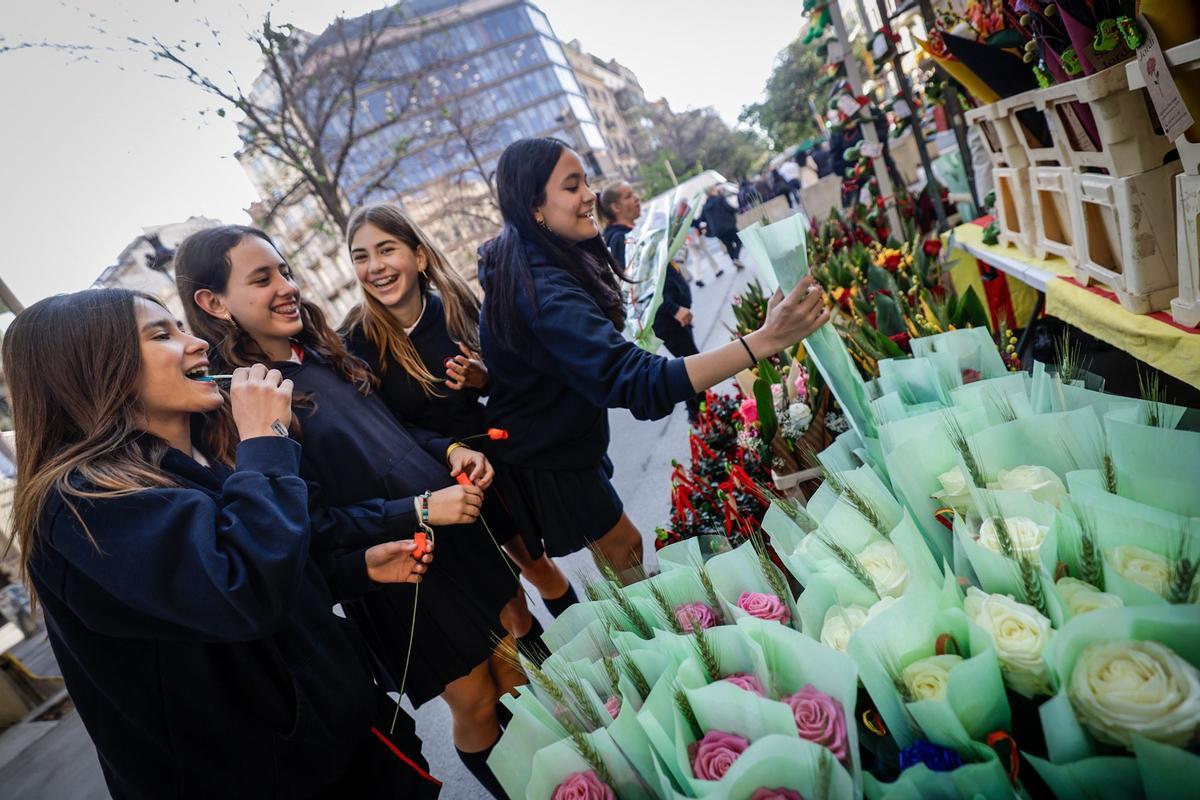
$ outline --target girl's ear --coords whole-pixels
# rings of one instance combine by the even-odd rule
[[[426,271],[428,260],[427,254],[424,246],[419,244],[415,251],[418,269],[419,272],[423,273]]]
[[[220,319],[228,321],[232,321],[232,317],[222,298],[209,289],[199,289],[194,292],[193,298],[198,307],[211,316]]]

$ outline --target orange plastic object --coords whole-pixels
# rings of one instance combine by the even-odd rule
[[[509,438],[508,430],[496,428],[489,428],[487,432],[488,438],[492,440],[505,440]]]
[[[460,484],[466,486],[473,485],[471,480],[466,473],[459,473],[456,477],[456,481]]]
[[[428,542],[427,537],[427,533],[423,531],[419,531],[414,534],[413,539],[416,546],[413,551],[413,558],[419,560],[428,552],[427,546]]]

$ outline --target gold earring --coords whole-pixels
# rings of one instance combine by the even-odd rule
[[[544,219],[541,215],[537,215],[536,220],[537,224],[545,230],[549,232],[550,230]]]

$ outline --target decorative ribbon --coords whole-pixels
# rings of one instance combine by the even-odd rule
[[[987,735],[985,742],[988,746],[997,752],[1000,757],[1007,760],[1007,766],[1006,770],[1011,784],[1015,786],[1018,782],[1019,766],[1019,752],[1017,744],[1009,733],[997,730]]]
[[[861,718],[863,724],[866,729],[877,736],[881,737],[887,735],[887,730],[880,716],[876,710],[872,709],[868,709],[862,713]]]
[[[943,633],[938,636],[935,643],[935,653],[940,656],[949,654],[956,655],[962,655],[957,642],[951,634]]]

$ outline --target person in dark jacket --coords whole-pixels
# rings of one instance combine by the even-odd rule
[[[348,246],[364,299],[350,311],[340,330],[350,352],[364,360],[378,376],[380,396],[398,420],[451,438],[488,444],[485,408],[481,400],[487,389],[487,370],[478,353],[479,300],[433,240],[398,207],[381,203],[354,212],[347,226]],[[481,514],[490,531],[541,594],[549,611],[556,616],[578,599],[564,573],[548,557],[532,558],[497,488],[487,488]],[[501,614],[505,628],[524,643],[536,643],[543,630],[529,612],[522,591]]]
[[[693,334],[690,288],[678,266],[673,262],[667,265],[660,301],[652,326],[654,331],[671,354],[681,357],[698,353]],[[611,221],[602,234],[605,242],[617,265],[624,265],[626,238],[640,214],[641,208],[630,185],[623,182],[605,189],[597,198],[597,204],[604,218]],[[696,394],[686,401],[689,423],[697,422],[703,394]],[[690,207],[681,201],[678,214],[685,217]],[[698,285],[703,286],[703,282],[697,279]]]
[[[364,512],[341,527],[392,526],[401,530],[415,530],[421,517],[439,533],[438,568],[422,582],[419,594],[408,586],[387,586],[341,599],[349,617],[360,624],[390,683],[417,707],[440,694],[451,708],[454,741],[465,767],[498,798],[504,793],[485,762],[500,733],[496,707],[500,694],[525,680],[503,655],[501,643],[508,636],[498,615],[517,594],[519,583],[504,556],[478,521],[483,494],[494,474],[484,455],[438,434],[401,424],[374,391],[378,383],[364,362],[350,354],[317,307],[302,301],[289,267],[264,232],[242,226],[223,226],[195,232],[180,245],[174,260],[176,279],[190,327],[215,346],[214,363],[221,370],[264,359],[295,383],[297,434],[302,443],[301,474],[310,485],[310,505],[324,514],[329,507],[358,507]],[[336,559],[331,568],[338,586],[350,590],[366,588],[359,554],[349,552]],[[455,483],[457,474],[467,475],[468,486]]]
[[[671,359],[647,353],[621,335],[626,315],[617,277],[624,274],[607,249],[594,221],[595,194],[589,189],[580,157],[559,139],[521,139],[502,152],[496,173],[504,228],[484,249],[479,272],[485,292],[480,332],[481,348],[491,381],[488,417],[511,433],[508,439],[495,445],[493,456],[506,465],[504,493],[516,517],[531,521],[521,531],[537,535],[527,546],[544,548],[553,556],[571,553],[591,544],[597,557],[622,572],[641,564],[643,542],[610,483],[608,408],[625,407],[641,420],[665,417],[676,404],[730,377],[764,354],[781,351],[827,321],[820,294],[807,277],[788,297],[772,300],[764,327],[746,337],[698,355]]]
[[[707,235],[721,241],[734,265],[739,270],[744,267],[740,259],[741,243],[737,235],[736,211],[731,207],[723,195],[719,186],[713,185],[706,190],[707,198],[698,217],[707,225]]]
[[[231,413],[216,382],[204,382],[207,344],[187,334],[156,298],[122,289],[100,289],[45,299],[18,315],[6,333],[3,357],[12,393],[18,455],[14,526],[25,574],[44,609],[48,635],[69,692],[94,743],[109,791],[116,800],[233,797],[436,797],[440,784],[428,774],[412,721],[374,685],[368,657],[351,623],[332,614],[334,599],[317,563],[304,482],[299,475],[300,445],[284,434],[291,417],[291,383],[262,365],[235,371],[229,393]],[[412,540],[370,545],[363,566],[368,580],[417,582],[432,556],[415,557]]]

